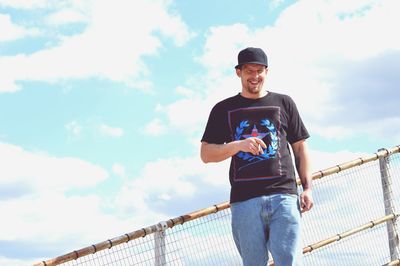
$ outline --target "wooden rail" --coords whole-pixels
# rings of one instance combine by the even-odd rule
[[[393,220],[392,221],[396,220],[399,216],[399,214],[396,214],[392,213],[392,214],[384,216],[378,219],[369,222],[365,224],[360,226],[344,232],[331,237],[313,244],[307,246],[303,248],[303,254],[309,253],[315,250],[341,240],[352,235],[354,235],[358,233],[374,227],[375,226],[383,223],[389,221]],[[396,261],[393,261],[386,265],[398,265]],[[274,266],[273,262],[268,265],[269,266]]]
[[[130,241],[139,238],[152,234],[158,231],[159,226],[157,224],[148,227],[107,240],[66,254],[58,257],[37,263],[33,266],[54,266],[92,254]],[[228,208],[230,207],[229,202],[226,202],[216,205],[197,211],[184,215],[165,221],[169,229],[177,225],[209,215]]]
[[[159,224],[151,226],[122,235],[96,244],[77,250],[71,252],[61,256],[34,264],[34,266],[53,266],[83,257],[127,242],[139,238],[158,232]],[[326,176],[341,172],[341,171],[373,161],[378,160],[379,158],[388,156],[395,153],[400,153],[400,145],[388,149],[384,149],[371,155],[347,162],[322,170],[315,172],[312,176],[313,180],[322,178]],[[165,221],[169,229],[177,225],[209,215],[225,209],[230,208],[229,202],[225,202],[209,207]],[[309,252],[318,246],[310,246],[305,249],[311,249]],[[313,245],[321,245],[326,242],[319,242]],[[301,184],[300,179],[297,179],[297,185]],[[332,239],[333,241],[337,241],[336,239]],[[339,237],[338,235],[333,238]],[[344,237],[347,235],[341,235]]]
[[[304,248],[303,249],[303,254],[312,252],[312,251],[332,243],[355,234],[374,227],[375,226],[381,224],[390,220],[394,220],[400,215],[396,214],[392,213],[392,214],[384,216],[378,219],[371,221],[370,222],[363,225],[355,228],[336,235],[329,238],[310,245]]]

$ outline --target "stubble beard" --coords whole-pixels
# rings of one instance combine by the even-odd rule
[[[246,91],[251,94],[254,95],[260,94],[261,90],[262,90],[263,84],[262,82],[257,83],[257,85],[256,86],[252,84],[249,82],[246,87]]]

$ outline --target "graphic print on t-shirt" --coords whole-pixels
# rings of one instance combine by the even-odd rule
[[[229,124],[233,140],[240,140],[252,137],[258,138],[263,140],[267,146],[260,155],[254,155],[250,153],[240,152],[233,156],[233,177],[234,181],[245,181],[275,178],[281,176],[281,167],[279,149],[280,108],[278,107],[253,107],[247,108],[237,109],[229,112]]]

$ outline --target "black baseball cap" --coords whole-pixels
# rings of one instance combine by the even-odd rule
[[[238,55],[238,65],[235,66],[236,69],[241,67],[242,65],[247,64],[259,64],[268,67],[268,61],[267,56],[264,51],[261,48],[249,47],[240,51]]]

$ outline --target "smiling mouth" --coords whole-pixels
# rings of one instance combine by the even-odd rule
[[[259,83],[258,81],[249,81],[250,84],[255,86],[256,85],[260,84]]]

